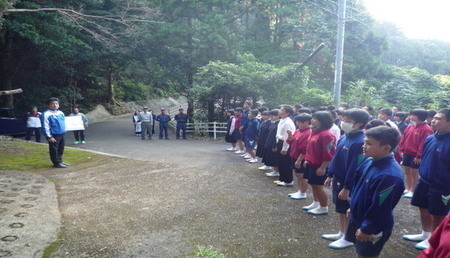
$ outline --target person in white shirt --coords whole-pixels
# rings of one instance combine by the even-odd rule
[[[289,148],[289,144],[287,143],[288,135],[287,131],[295,132],[296,128],[294,123],[290,117],[294,112],[293,106],[286,105],[282,105],[279,111],[280,121],[278,125],[276,137],[277,143],[277,153],[278,157],[277,161],[280,175],[278,180],[273,182],[280,186],[293,186],[293,175],[290,164],[291,160],[288,154]]]
[[[378,112],[378,119],[382,120],[382,121],[386,122],[387,125],[391,127],[396,129],[399,130],[397,124],[394,122],[390,120],[390,119],[392,115],[392,110],[388,108],[381,108]]]
[[[41,116],[42,114],[38,111],[37,107],[33,106],[31,109],[31,111],[27,113],[27,129],[26,140],[30,142],[32,134],[34,133],[36,140],[36,142],[40,142],[41,134]]]

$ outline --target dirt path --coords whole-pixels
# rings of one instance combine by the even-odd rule
[[[86,164],[62,170],[52,169],[41,174],[56,180],[63,226],[62,243],[53,256],[58,257],[181,257],[192,256],[197,245],[212,246],[217,250],[226,253],[228,257],[274,257],[278,256],[295,257],[354,257],[354,249],[337,251],[326,248],[328,242],[320,238],[321,234],[334,232],[336,228],[336,215],[333,211],[327,216],[312,217],[299,209],[311,201],[296,201],[286,198],[293,189],[274,186],[271,178],[264,177],[256,168],[256,164],[246,164],[236,155],[224,151],[226,144],[218,142],[162,140],[142,141],[132,134],[131,118],[123,117],[92,125],[87,132],[87,144],[80,147],[136,158],[136,160],[104,157],[95,164]],[[418,223],[417,211],[410,206],[407,200],[402,200],[400,207],[396,210],[398,223],[391,238],[383,253],[385,257],[414,257],[418,254],[413,245],[400,239],[401,235],[408,231],[416,231]]]

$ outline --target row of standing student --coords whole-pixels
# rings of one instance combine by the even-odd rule
[[[398,129],[385,126],[363,132],[363,129],[381,125],[387,125],[387,121],[375,120],[369,121],[369,114],[363,110],[354,109],[344,112],[341,128],[345,133],[336,145],[336,137],[329,131],[333,124],[333,119],[328,112],[317,112],[312,115],[304,113],[294,117],[294,123],[291,119],[293,112],[292,107],[284,105],[278,110],[263,113],[256,153],[265,165],[259,169],[273,167],[274,171],[265,174],[269,176],[279,176],[279,180],[273,182],[283,187],[293,185],[292,170],[296,176],[299,191],[288,195],[293,199],[305,199],[308,185],[312,188],[314,202],[302,208],[310,214],[319,215],[328,213],[327,196],[323,188],[332,186],[333,199],[339,218],[339,232],[335,234],[323,234],[323,238],[334,241],[328,247],[339,249],[348,247],[356,243],[356,251],[361,256],[373,257],[379,255],[384,244],[392,233],[393,219],[392,211],[402,195],[408,193],[404,186],[402,170],[391,153],[396,151],[400,136]],[[420,249],[426,249],[429,245],[428,239],[433,231],[448,212],[450,205],[442,197],[450,197],[450,192],[441,186],[450,183],[450,164],[444,157],[450,157],[450,111],[445,109],[438,112],[433,120],[432,126],[437,133],[427,138],[430,133],[424,124],[424,110],[412,110],[410,117],[412,123],[406,130],[399,147],[405,159],[406,185],[410,187],[408,181],[411,176],[407,171],[411,164],[421,164],[421,178],[411,203],[420,208],[422,221],[426,220],[422,233],[417,235],[403,235],[404,240],[422,241],[415,246]],[[229,130],[227,136],[227,141],[232,143],[230,150],[235,150],[237,141],[233,130]],[[229,129],[234,119],[234,112],[230,110]],[[245,124],[240,131],[245,135],[241,139],[246,142]],[[349,223],[346,213],[351,210]],[[433,146],[426,150],[421,146]],[[439,176],[438,181],[432,176]],[[238,108],[237,116],[241,115]],[[427,155],[426,160],[421,159]]]

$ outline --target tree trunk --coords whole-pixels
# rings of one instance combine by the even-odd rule
[[[13,89],[13,81],[14,69],[12,57],[12,42],[13,40],[11,34],[6,29],[0,36],[1,45],[2,52],[0,65],[1,71],[1,89],[5,91],[9,91]],[[8,94],[3,97],[4,101],[4,106],[6,107],[13,108],[14,104],[14,99],[12,94]]]
[[[111,66],[108,71],[108,85],[107,83],[108,91],[108,100],[110,104],[120,106],[120,105],[115,99],[114,91],[113,78],[113,69]]]
[[[208,120],[209,122],[213,122],[214,120],[214,113],[215,109],[214,107],[215,101],[213,100],[209,100],[207,104],[208,116]]]

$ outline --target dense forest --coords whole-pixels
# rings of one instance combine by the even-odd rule
[[[88,109],[99,103],[115,105],[123,101],[134,101],[160,97],[185,95],[189,98],[191,108],[195,107],[202,119],[214,120],[221,110],[239,105],[247,98],[271,108],[280,103],[308,103],[312,106],[322,106],[332,102],[335,54],[337,0],[88,0],[42,1],[0,0],[0,90],[22,88],[24,93],[0,97],[0,106],[14,106],[24,110],[33,105],[41,106],[48,96],[60,97],[62,107],[77,106]],[[450,106],[450,43],[407,39],[393,24],[376,24],[360,1],[348,0],[344,56],[342,101],[351,105],[398,106],[406,110],[417,107],[435,109]],[[303,63],[320,43],[326,45],[307,65]]]

